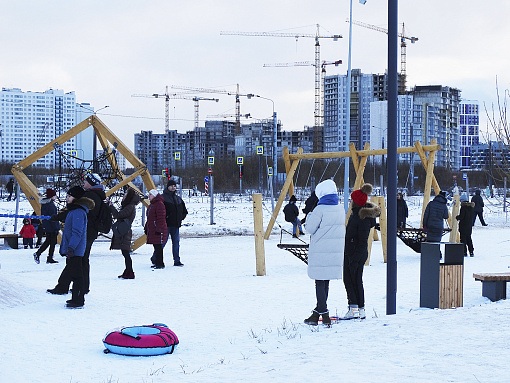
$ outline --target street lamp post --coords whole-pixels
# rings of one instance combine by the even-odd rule
[[[349,153],[351,123],[350,122],[350,112],[351,90],[351,82],[352,78],[351,67],[352,38],[352,0],[350,0],[349,21],[348,63],[347,79],[346,90],[346,118],[345,141],[345,151]],[[348,210],[349,200],[349,158],[348,156],[345,157],[344,178],[344,207],[346,214]],[[366,2],[366,0],[359,0],[359,3],[364,5]]]
[[[209,185],[210,205],[210,225],[214,225],[214,192],[213,171],[214,159],[215,153],[213,149],[211,148],[208,154],[208,161],[209,171],[208,169],[209,177]]]

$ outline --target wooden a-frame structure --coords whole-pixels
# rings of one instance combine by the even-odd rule
[[[14,165],[11,170],[13,174],[34,210],[40,216],[41,210],[38,191],[36,187],[22,171],[55,149],[55,145],[60,145],[69,140],[90,127],[94,129],[96,136],[105,152],[110,153],[114,148],[124,156],[126,160],[134,167],[135,171],[134,173],[126,177],[122,172],[118,172],[120,179],[118,183],[110,189],[106,190],[107,197],[127,185],[134,189],[140,194],[142,193],[132,182],[137,176],[141,176],[145,187],[149,190],[156,188],[149,172],[145,164],[138,159],[136,155],[110,130],[106,126],[97,116],[92,115],[24,159]],[[132,249],[134,250],[146,243],[146,236],[144,234],[132,241]],[[115,156],[107,156],[107,158],[113,168],[117,168]],[[144,198],[142,201],[146,206],[150,203]]]

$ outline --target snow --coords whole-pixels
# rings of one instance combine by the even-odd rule
[[[386,315],[386,265],[383,261],[381,242],[373,242],[370,266],[365,268],[364,280],[366,292],[367,319],[363,321],[344,321],[329,328],[307,326],[302,323],[315,305],[314,282],[307,277],[305,264],[287,252],[279,249],[280,231],[277,225],[265,246],[267,276],[256,276],[251,199],[238,197],[230,201],[215,201],[214,225],[210,225],[209,200],[185,198],[190,213],[181,232],[182,268],[171,266],[170,245],[165,248],[166,270],[151,270],[150,265],[152,246],[144,245],[133,254],[136,280],[118,280],[124,266],[121,251],[109,251],[109,241],[100,239],[93,244],[91,259],[91,292],[87,295],[84,309],[65,309],[65,300],[71,297],[46,294],[46,289],[54,287],[65,261],[57,254],[58,264],[35,264],[32,257],[33,250],[0,248],[0,313],[2,320],[0,369],[2,382],[119,382],[265,382],[282,383],[302,381],[411,382],[505,382],[510,349],[506,334],[510,325],[510,303],[506,300],[492,302],[481,296],[481,284],[472,278],[473,272],[510,272],[509,225],[500,200],[487,200],[485,216],[489,226],[482,228],[477,220],[473,235],[475,258],[465,258],[463,307],[440,310],[419,307],[420,257],[399,240],[397,244],[398,272],[397,315]],[[103,353],[102,339],[108,331],[125,326],[157,323],[165,323],[178,335],[180,342],[174,354],[149,357],[132,357]],[[331,281],[328,303],[331,314],[343,315],[346,310],[346,296],[342,281]],[[421,211],[421,197],[409,198],[410,224],[417,228]],[[0,231],[12,232],[14,219],[0,218]],[[15,203],[0,201],[0,213],[15,213]],[[271,203],[265,200],[264,225],[269,222]],[[28,202],[21,201],[20,214],[32,212]],[[289,231],[291,226],[280,216],[277,222]],[[134,230],[142,232],[139,210]],[[287,234],[283,242],[293,241]]]

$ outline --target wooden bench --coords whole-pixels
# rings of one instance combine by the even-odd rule
[[[10,233],[12,234],[0,234],[0,238],[3,238],[4,240],[4,245],[11,247],[13,249],[18,249],[18,238],[19,238],[18,234],[14,234]]]
[[[474,273],[473,278],[478,281],[482,281],[482,296],[489,298],[492,301],[497,301],[502,299],[506,299],[506,282],[510,281],[510,273],[509,272],[505,273]]]

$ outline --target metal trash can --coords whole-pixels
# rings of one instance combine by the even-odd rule
[[[420,307],[435,308],[439,308],[443,309],[448,308],[463,307],[463,301],[464,245],[460,243],[427,242],[423,242],[421,246],[420,279]]]

